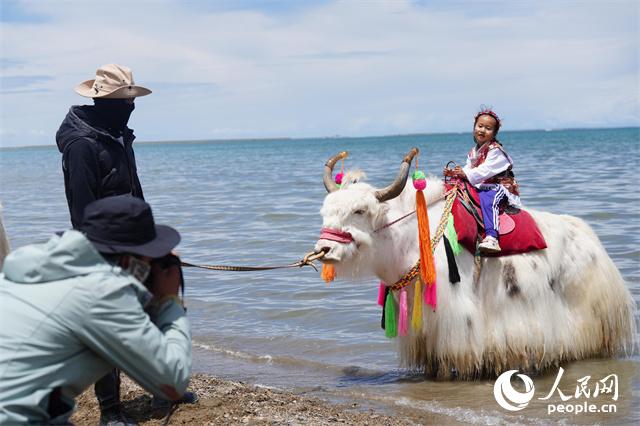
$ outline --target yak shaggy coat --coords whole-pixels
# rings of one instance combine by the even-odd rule
[[[585,222],[575,217],[525,209],[533,216],[548,245],[547,249],[516,255],[483,259],[478,281],[474,283],[474,256],[465,249],[456,258],[461,282],[450,283],[444,244],[440,241],[435,250],[437,281],[437,310],[423,305],[423,326],[421,331],[409,330],[409,335],[397,338],[402,365],[439,378],[458,377],[464,379],[495,376],[511,368],[533,373],[567,361],[632,353],[635,348],[635,305],[622,277],[595,234]],[[320,239],[315,248],[330,248],[323,261],[334,263],[338,277],[375,275],[390,286],[413,266],[419,257],[416,215],[383,229],[379,228],[415,209],[415,190],[409,180],[399,197],[380,203],[374,195],[376,189],[352,176],[345,176],[342,189],[329,193],[321,210],[323,226],[350,232],[355,241],[345,244]],[[432,237],[444,210],[444,187],[441,180],[429,177],[425,192]],[[414,285],[409,285],[407,300],[412,301]]]

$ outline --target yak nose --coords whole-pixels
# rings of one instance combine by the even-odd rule
[[[330,246],[323,244],[320,240],[315,247],[315,252],[318,256],[318,260],[324,263],[332,263],[336,262],[338,258],[336,251],[336,246]]]
[[[326,254],[331,250],[331,246],[327,245],[326,242],[326,241],[319,240],[316,244],[314,249],[315,249],[316,252],[323,252]]]

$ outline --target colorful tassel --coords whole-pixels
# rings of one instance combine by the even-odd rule
[[[400,336],[406,336],[408,332],[408,318],[407,295],[406,288],[402,288],[400,295],[399,311],[398,330]]]
[[[414,296],[412,310],[412,329],[416,332],[421,331],[422,327],[422,285],[419,277],[415,282]]]
[[[416,191],[416,212],[418,220],[418,227],[420,254],[420,275],[427,288],[434,284],[436,279],[435,266],[431,246],[429,224],[426,201],[422,191]]]
[[[385,309],[384,302],[382,308],[381,323],[381,327],[384,331],[385,327],[386,320],[385,315]],[[389,287],[386,287],[385,285],[384,291],[383,302],[386,301],[387,296],[390,292]]]
[[[454,219],[451,213],[448,218],[446,229],[446,234],[454,254],[457,256],[462,251],[462,247],[458,241],[458,236],[455,228]]]
[[[334,179],[336,184],[337,184],[338,188],[341,188],[342,186],[344,175],[344,158],[342,158],[341,167],[341,171],[338,173],[336,175]]]
[[[451,246],[451,244],[447,236],[443,236],[442,240],[444,244],[447,262],[449,275],[449,282],[453,285],[460,282],[460,277],[459,273],[455,259],[455,255]]]
[[[321,277],[326,283],[329,283],[335,279],[336,275],[335,268],[333,264],[330,264],[324,263],[322,268]]]
[[[387,287],[385,283],[381,281],[379,284],[378,298],[377,302],[379,306],[384,306],[385,299],[386,293],[386,289]]]
[[[397,328],[395,306],[395,302],[393,296],[391,292],[389,292],[386,299],[385,306],[385,337],[392,338],[397,336]]]
[[[437,284],[434,280],[434,282],[432,285],[428,286],[425,287],[424,296],[424,303],[431,306],[435,312],[436,309],[437,301]]]

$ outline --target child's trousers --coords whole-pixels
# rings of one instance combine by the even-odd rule
[[[486,190],[478,189],[479,196],[486,236],[490,236],[497,239],[499,234],[499,203],[507,196],[505,188],[499,185],[496,189],[488,189]]]

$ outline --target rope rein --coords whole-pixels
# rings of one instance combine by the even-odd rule
[[[376,233],[393,225],[399,222],[416,213],[416,210],[413,210],[405,215],[388,223],[373,231],[375,233]],[[456,187],[452,187],[449,191],[444,192],[441,196],[434,200],[433,202],[437,202],[445,198],[450,195],[450,193],[456,189]]]
[[[273,266],[241,266],[219,265],[198,265],[182,261],[180,266],[187,267],[191,267],[209,270],[226,271],[235,271],[239,272],[272,270],[276,269],[297,268],[301,268],[305,266],[310,266],[318,271],[316,267],[312,262],[324,256],[326,252],[322,250],[319,252],[311,252],[307,254],[299,261],[287,265]]]
[[[376,233],[391,226],[412,215],[416,213],[416,210],[413,210],[405,215],[391,222],[390,222],[375,230],[374,229],[374,233]]]

